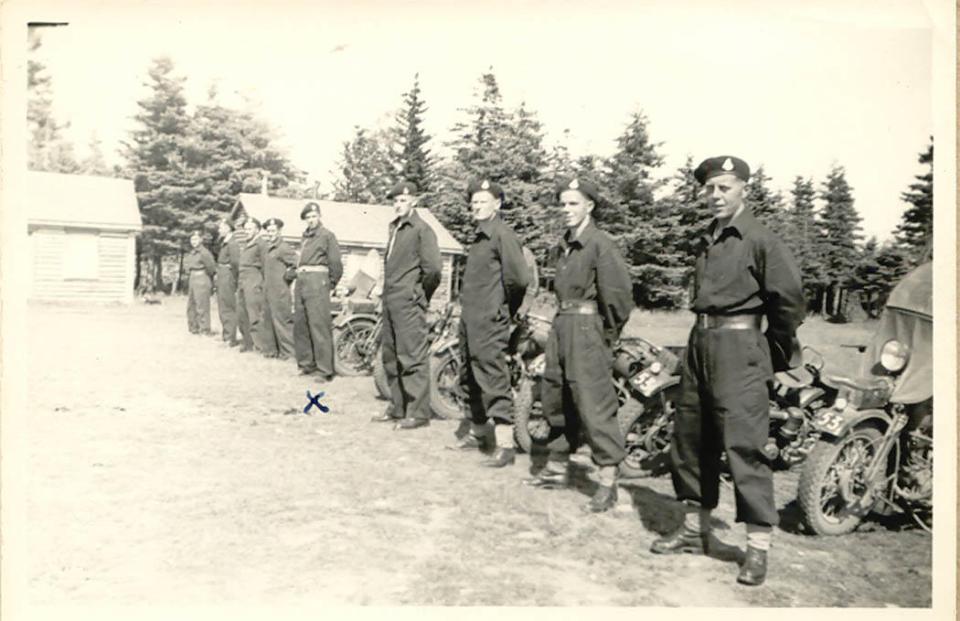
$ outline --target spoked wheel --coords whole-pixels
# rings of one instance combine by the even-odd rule
[[[464,418],[466,406],[459,387],[460,361],[455,347],[439,355],[432,356],[430,362],[430,406],[435,415],[443,419],[460,419]]]
[[[631,398],[618,410],[618,418],[625,440],[626,455],[620,466],[620,474],[625,477],[638,477],[655,476],[664,472],[668,467],[668,459],[674,424],[676,387],[672,387],[642,401]]]
[[[861,427],[852,430],[839,439],[819,440],[812,450],[802,471],[798,486],[798,501],[803,511],[806,522],[815,533],[822,535],[839,535],[849,533],[855,529],[870,510],[865,498],[874,497],[880,490],[876,487],[882,482],[866,480],[866,472],[876,457],[883,435],[874,427]],[[879,475],[885,475],[886,467]]]
[[[375,322],[367,319],[354,319],[342,327],[335,330],[333,335],[334,357],[334,366],[337,374],[347,376],[356,376],[370,373],[372,369],[372,358],[375,352],[379,350],[378,339],[371,338],[375,329]]]
[[[518,447],[526,453],[530,453],[534,444],[543,444],[548,441],[551,433],[551,428],[543,413],[535,380],[530,377],[522,377],[514,393],[514,434]]]

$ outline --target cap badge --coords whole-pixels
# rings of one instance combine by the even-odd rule
[[[579,185],[578,179],[574,178],[576,179],[571,180],[568,187],[575,190],[579,189]]]
[[[734,169],[734,165],[730,158],[728,158],[723,162],[722,167],[722,169],[726,171],[731,171]]]
[[[490,189],[490,184],[488,180],[484,180],[481,184],[481,189],[486,190]]]
[[[409,187],[405,185],[403,188],[402,192],[404,195],[408,195],[410,194]]]

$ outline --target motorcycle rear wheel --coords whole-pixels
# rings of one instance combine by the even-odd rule
[[[817,535],[836,536],[852,532],[861,522],[867,513],[862,510],[850,511],[851,500],[861,498],[873,483],[862,481],[863,474],[875,457],[882,438],[881,432],[872,427],[863,426],[852,430],[841,438],[818,440],[804,464],[798,484],[798,500],[806,523]]]
[[[373,352],[367,351],[369,338],[375,329],[376,323],[368,318],[354,318],[348,324],[333,330],[334,368],[338,375],[347,376],[354,376],[370,374]],[[379,350],[376,346],[373,350]]]
[[[661,475],[669,469],[669,451],[673,433],[673,420],[675,412],[676,387],[671,387],[639,402],[632,397],[618,409],[618,421],[625,440],[626,455],[619,468],[621,476],[627,478],[643,478]]]
[[[460,394],[459,384],[460,364],[459,357],[455,347],[437,355],[430,356],[430,384],[429,403],[434,414],[441,419],[456,420],[464,418],[466,406]]]

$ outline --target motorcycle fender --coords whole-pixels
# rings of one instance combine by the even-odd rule
[[[825,409],[818,412],[814,419],[814,427],[824,436],[838,438],[842,437],[852,429],[868,421],[878,423],[881,429],[886,429],[892,420],[884,410],[877,409],[857,410],[849,407],[841,411],[830,409]]]
[[[649,398],[662,392],[680,383],[680,377],[677,375],[670,375],[665,373],[661,373],[655,376],[651,376],[648,380],[644,382],[642,388],[639,388],[635,385],[631,383],[631,387],[640,392],[645,398]]]
[[[823,397],[826,393],[823,389],[814,387],[801,389],[798,402],[799,407],[804,408],[817,399]]]
[[[346,314],[339,314],[331,326],[335,329],[342,328],[352,321],[359,318],[367,319],[372,322],[376,323],[378,317],[374,315],[363,313],[364,314],[350,313]]]

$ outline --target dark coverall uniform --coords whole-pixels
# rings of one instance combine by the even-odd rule
[[[294,328],[295,347],[298,367],[308,373],[316,372],[327,377],[334,376],[332,333],[332,318],[330,304],[330,292],[335,289],[342,276],[343,269],[339,247],[336,238],[332,232],[318,224],[316,228],[304,230],[302,239],[295,291]]]
[[[625,456],[624,439],[617,419],[618,401],[612,378],[613,356],[611,346],[618,337],[633,307],[632,284],[626,264],[613,241],[590,221],[575,240],[568,230],[552,253],[556,260],[554,288],[560,304],[546,343],[546,362],[541,390],[543,411],[554,426],[562,422],[563,432],[547,442],[550,452],[571,453],[579,447],[581,428],[591,449],[593,462],[600,466],[616,466]]]
[[[464,362],[460,378],[461,388],[468,397],[473,424],[481,425],[492,419],[502,424],[513,423],[511,382],[506,358],[510,333],[510,320],[522,303],[529,281],[528,266],[524,258],[521,244],[515,232],[497,216],[477,224],[476,239],[471,246],[466,261],[461,291],[462,311],[459,327],[459,342]]]
[[[228,244],[231,248],[231,263],[236,284],[236,314],[237,326],[241,335],[244,350],[249,350],[253,348],[252,333],[244,294],[240,282],[239,270],[241,254],[248,241],[247,233],[241,229],[237,229],[233,234]]]
[[[774,371],[784,369],[800,355],[795,333],[804,316],[805,306],[798,267],[786,247],[744,208],[713,240],[716,220],[701,240],[696,265],[692,308],[698,319],[690,334],[683,370],[671,449],[673,483],[679,500],[690,501],[704,509],[716,508],[719,495],[720,452],[725,450],[735,487],[736,521],[773,527],[778,521],[770,466],[762,451],[769,432],[768,385]],[[760,333],[761,318],[765,314],[769,325],[766,335]]]
[[[440,281],[441,273],[441,261],[435,232],[412,210],[407,217],[391,222],[388,246],[384,267],[383,304],[383,328],[381,340],[384,366],[390,388],[394,416],[429,420],[430,416],[429,401],[429,375],[426,313],[429,302]]]
[[[235,264],[238,259],[239,250],[233,240],[236,233],[232,233],[223,240],[218,254],[216,279],[218,312],[221,324],[223,341],[233,344],[237,342],[237,285]]]
[[[191,333],[211,333],[210,308],[210,300],[212,293],[212,278],[216,272],[216,264],[212,255],[206,248],[201,245],[192,249],[184,256],[183,269],[188,272],[188,302],[187,306],[188,328]]]
[[[283,358],[295,356],[293,341],[293,322],[292,299],[289,282],[286,277],[288,268],[295,268],[298,260],[295,250],[279,236],[267,244],[264,260],[265,308],[265,322],[271,323],[273,340],[269,351],[275,352]]]
[[[264,321],[265,303],[265,297],[263,275],[263,268],[265,252],[265,240],[258,234],[253,240],[248,239],[242,248],[239,261],[239,284],[250,325],[252,341],[258,350],[267,355],[276,354],[276,347],[272,335],[272,326],[268,326]]]

